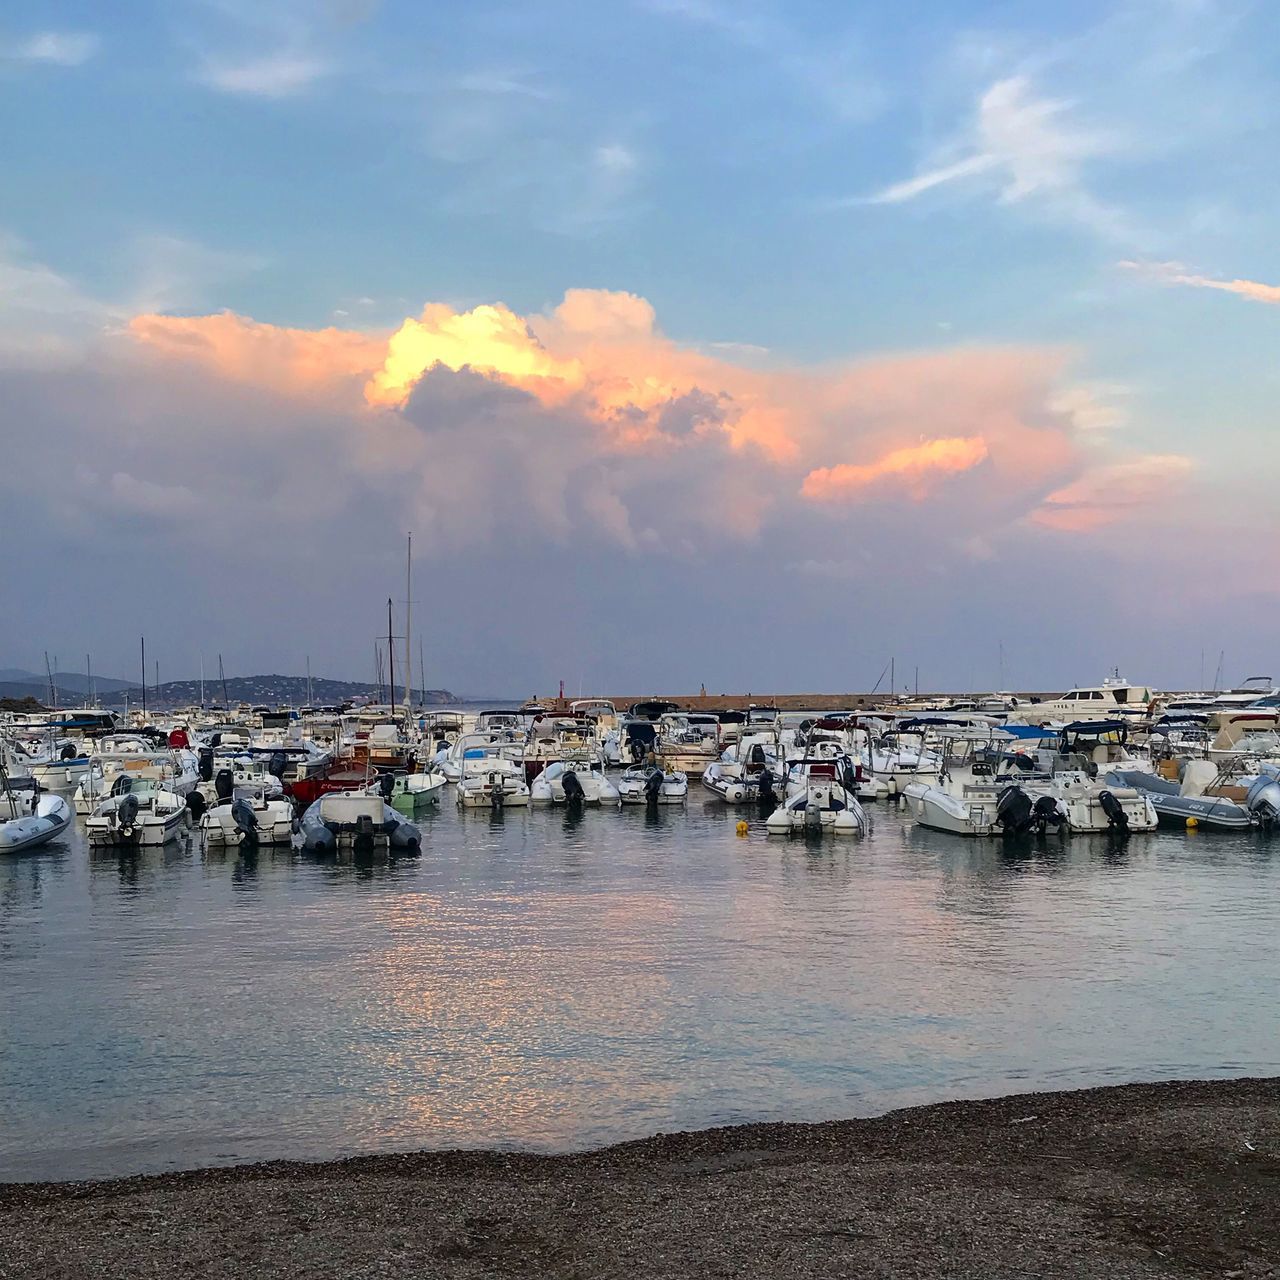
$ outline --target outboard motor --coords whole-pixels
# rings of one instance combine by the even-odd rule
[[[228,768],[223,768],[218,771],[214,781],[215,792],[220,801],[224,802],[232,798],[234,790],[234,772]]]
[[[258,823],[251,805],[243,797],[233,801],[231,808],[231,815],[237,829],[241,832],[244,843],[256,844],[258,840]]]
[[[64,761],[71,760],[77,758],[78,753],[76,748],[70,743],[64,744],[59,753],[59,760]]]
[[[1110,790],[1104,790],[1099,794],[1098,799],[1100,805],[1108,819],[1109,825],[1112,830],[1119,833],[1127,834],[1129,829],[1128,818],[1120,802]]]
[[[353,847],[356,852],[367,853],[372,851],[374,840],[374,825],[371,816],[367,814],[360,814],[356,820]]]
[[[1002,827],[1004,835],[1021,834],[1028,830],[1032,822],[1033,808],[1032,801],[1018,785],[1010,785],[1002,790],[998,796],[995,822]]]
[[[132,790],[133,784],[133,779],[128,773],[121,773],[116,777],[112,783],[109,794],[112,796],[121,796],[129,794]]]
[[[643,759],[646,752],[646,745],[637,738],[634,737],[629,740],[629,748],[632,762],[636,764],[640,763]]]
[[[284,753],[277,751],[272,753],[268,762],[267,771],[278,779],[283,780],[285,769],[288,762]]]
[[[199,824],[207,809],[207,802],[198,789],[194,789],[186,795],[186,804],[194,823]]]
[[[570,805],[582,805],[584,798],[584,791],[581,783],[574,771],[568,769],[562,776],[562,787],[566,802]]]
[[[216,732],[209,738],[210,747],[215,749],[221,746],[222,738],[221,732]]]
[[[1274,777],[1264,773],[1250,787],[1246,795],[1246,805],[1265,831],[1270,832],[1280,821],[1280,783]]]
[[[858,780],[856,770],[852,763],[846,760],[840,781],[848,795],[852,797],[857,795],[856,789]]]
[[[378,776],[377,783],[379,792],[384,800],[389,803],[393,794],[394,784],[394,776],[389,772],[383,772]]]
[[[138,833],[135,825],[139,810],[139,804],[138,797],[132,794],[127,794],[120,801],[116,809],[117,829],[122,838],[136,840]]]
[[[759,773],[757,787],[757,798],[760,806],[774,806],[777,802],[777,797],[773,785],[776,778],[771,770],[767,766]]]
[[[213,779],[214,750],[210,747],[201,747],[197,753],[198,767],[198,774],[201,781],[208,782]]]
[[[1033,807],[1033,824],[1038,834],[1044,834],[1048,826],[1053,826],[1060,830],[1066,821],[1057,799],[1050,795],[1043,795],[1036,800]]]
[[[664,772],[660,769],[655,767],[646,776],[644,787],[645,798],[648,804],[657,804],[665,778]]]

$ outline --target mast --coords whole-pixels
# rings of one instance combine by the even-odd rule
[[[408,536],[406,580],[407,587],[406,612],[404,709],[407,717],[412,705],[412,662],[411,657],[412,605],[412,532]]]
[[[86,654],[86,671],[88,688],[89,706],[96,708],[97,706],[96,689],[94,684],[92,672],[91,658],[91,654]]]
[[[229,701],[223,664],[222,655],[218,654],[218,661],[219,675],[222,686],[224,699],[224,710],[229,710]]]
[[[309,708],[313,705],[312,685],[310,661],[309,654],[306,658],[307,704]]]
[[[420,674],[419,707],[425,706],[425,665],[423,653],[423,645],[421,637],[419,641]]]
[[[158,708],[160,697],[160,688],[159,675],[158,660],[154,661],[154,696]]]
[[[202,711],[205,706],[205,693],[204,670],[203,655],[201,652],[200,657],[200,704]]]
[[[52,670],[47,649],[44,653],[44,658],[48,683],[51,709],[57,710],[57,693]]]
[[[392,620],[392,598],[388,597],[387,605],[388,629],[387,633],[388,649],[388,707],[394,704],[395,696],[394,643]]]
[[[141,637],[141,676],[142,708],[144,719],[146,715],[146,671],[145,648],[145,637]]]

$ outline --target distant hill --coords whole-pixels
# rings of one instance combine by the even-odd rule
[[[228,677],[225,681],[225,699],[232,705],[242,702],[258,705],[304,706],[307,702],[308,688],[306,676],[267,675]],[[373,684],[313,677],[311,681],[311,701],[316,705],[333,705],[360,699],[379,699],[379,687]],[[159,688],[149,687],[146,694],[148,705],[171,706],[187,706],[200,703],[200,680],[180,680],[162,683]],[[427,689],[422,699],[419,690],[413,690],[412,699],[416,705],[420,700],[432,705],[451,704],[460,701],[453,693],[444,689]],[[224,700],[224,681],[206,678],[204,685],[205,705],[222,704]],[[119,707],[125,703],[125,690],[108,694],[100,692],[99,700],[104,706]],[[133,688],[127,691],[130,704],[136,706],[140,700],[140,690]],[[403,691],[397,690],[397,702]],[[387,697],[384,687],[381,696]]]
[[[232,704],[304,706],[307,702],[307,680],[305,676],[266,675],[226,677],[225,698]],[[311,698],[315,705],[332,705],[358,700],[386,698],[387,694],[375,684],[312,677]],[[46,705],[50,702],[48,678],[19,668],[0,669],[0,698],[15,699],[35,698]],[[147,706],[188,706],[200,703],[200,680],[169,681],[146,689]],[[97,700],[103,707],[121,708],[127,700],[131,707],[141,704],[141,687],[134,682],[94,676]],[[87,678],[82,674],[55,672],[58,707],[82,706],[87,696]],[[461,699],[446,689],[426,689],[424,698],[418,689],[412,690],[412,701],[435,705],[460,703]],[[225,683],[214,677],[206,677],[204,688],[206,706],[223,704]],[[397,702],[403,695],[402,689],[397,690]]]

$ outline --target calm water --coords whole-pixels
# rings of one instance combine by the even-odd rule
[[[1274,983],[1280,975],[1280,840],[1181,833],[1136,838],[1120,853],[1095,837],[1014,852],[914,830],[895,810],[879,807],[870,840],[809,845],[734,833],[738,815],[692,794],[687,811],[588,811],[577,823],[558,811],[462,816],[449,804],[425,822],[422,858],[364,868],[319,864],[283,851],[250,859],[203,850],[198,839],[133,856],[89,852],[80,841],[0,862],[0,1178],[91,1176],[277,1156],[324,1157],[361,1151],[456,1145],[573,1148],[670,1129],[761,1119],[841,1117],[919,1101],[1128,1080],[1280,1072]]]

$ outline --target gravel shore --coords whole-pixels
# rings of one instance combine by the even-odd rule
[[[1142,1085],[929,1106],[872,1119],[809,1125],[753,1125],[657,1137],[589,1153],[547,1156],[475,1152],[418,1153],[315,1164],[283,1162],[91,1183],[0,1185],[0,1277],[438,1277],[811,1277],[1132,1277],[1211,1276],[1235,1280],[1280,1276],[1280,1079]]]

